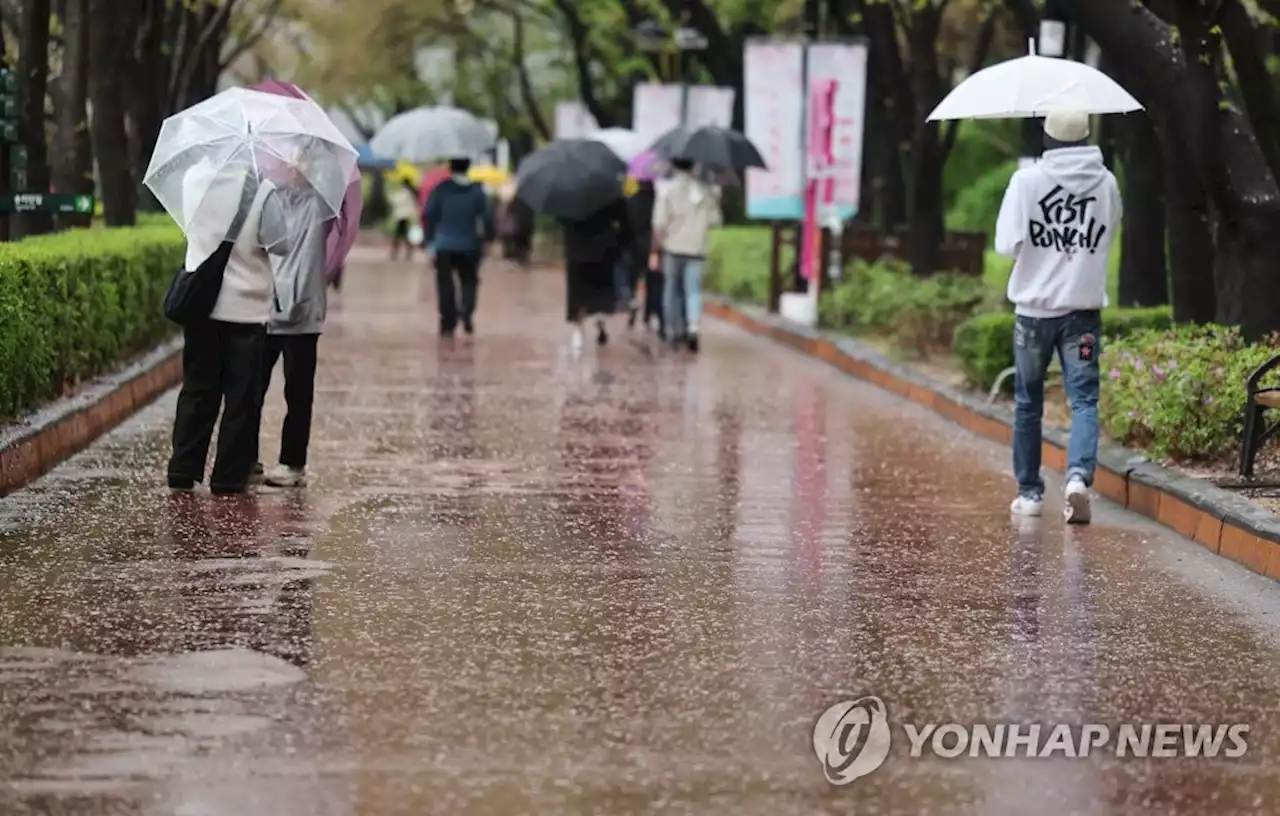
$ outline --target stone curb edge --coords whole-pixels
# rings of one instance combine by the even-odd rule
[[[95,379],[77,394],[54,402],[35,412],[0,428],[0,498],[29,484],[81,450],[143,408],[180,381],[182,374],[182,337],[178,336],[136,357],[114,372]]]
[[[1280,518],[1224,489],[1151,462],[1139,454],[1117,446],[1102,445],[1093,489],[1114,502],[1155,520],[1221,556],[1237,562],[1258,573],[1280,581]],[[709,292],[705,297],[705,312],[750,332],[767,337],[936,412],[977,435],[1011,446],[1013,412],[1005,406],[988,406],[981,399],[949,387],[893,361],[860,341],[792,323],[757,307],[741,304]],[[1062,472],[1065,467],[1068,432],[1061,428],[1045,428],[1042,460],[1045,466]]]

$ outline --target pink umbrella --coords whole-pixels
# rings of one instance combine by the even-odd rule
[[[633,158],[628,165],[628,174],[640,181],[654,181],[661,175],[662,163],[655,151],[650,150],[641,153]]]
[[[326,239],[326,274],[331,279],[335,278],[357,238],[363,206],[360,172],[358,168],[353,170],[339,213]],[[250,87],[256,91],[312,101],[310,97],[296,85],[272,79]]]

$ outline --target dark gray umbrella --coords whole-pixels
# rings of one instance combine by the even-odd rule
[[[669,160],[686,159],[708,168],[724,168],[739,173],[750,167],[768,169],[757,148],[742,134],[736,131],[712,126],[707,126],[694,129],[677,128],[663,135],[650,148],[661,157]]]
[[[516,196],[536,212],[568,220],[580,220],[603,208],[622,195],[622,188],[627,166],[609,147],[598,141],[583,139],[564,139],[554,141],[531,154],[521,164],[516,175]]]

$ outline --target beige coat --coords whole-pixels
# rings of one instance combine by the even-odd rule
[[[654,209],[652,222],[657,242],[666,253],[691,257],[705,257],[708,250],[708,238],[710,231],[723,223],[719,198],[711,188],[689,174],[680,172],[658,194]]]

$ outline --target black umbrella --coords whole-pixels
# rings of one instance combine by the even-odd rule
[[[759,151],[744,135],[736,131],[712,126],[693,129],[677,128],[665,134],[652,145],[651,149],[661,157],[667,159],[686,159],[705,167],[728,168],[739,174],[748,167],[768,168]]]
[[[520,165],[516,178],[516,196],[537,212],[568,220],[580,220],[603,208],[622,195],[622,188],[627,166],[611,149],[601,142],[584,139],[564,139],[554,141],[531,154]]]

